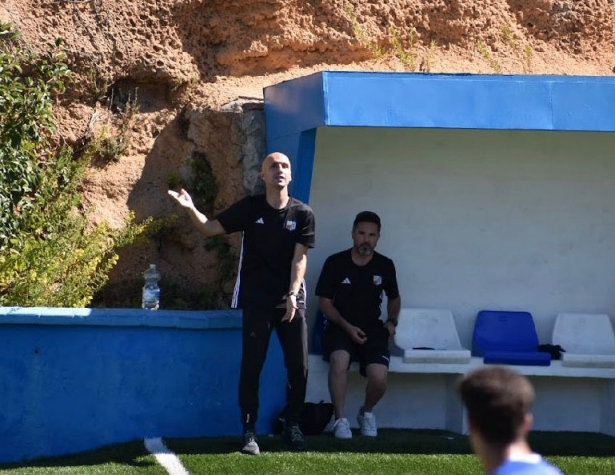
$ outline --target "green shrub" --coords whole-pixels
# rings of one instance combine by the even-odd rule
[[[59,48],[62,43],[59,39],[45,55],[36,55],[25,50],[20,43],[18,35],[7,25],[0,23],[0,37],[2,41],[0,48],[0,251],[24,236],[23,227],[41,191],[41,171],[46,167],[53,166],[52,152],[49,148],[49,135],[56,130],[52,110],[51,92],[63,92],[69,73],[67,66],[62,62],[63,56]]]
[[[408,71],[416,71],[416,58],[415,45],[416,29],[411,27],[408,33],[407,47],[403,46],[399,31],[394,26],[390,26],[389,31],[392,40],[394,53]]]
[[[82,307],[88,305],[96,291],[106,283],[109,272],[118,260],[117,250],[138,240],[154,224],[151,219],[137,225],[130,215],[122,229],[112,230],[105,223],[92,226],[87,213],[82,211],[80,189],[85,171],[89,163],[86,159],[76,160],[70,147],[56,148],[50,139],[56,127],[52,109],[54,95],[61,94],[71,73],[65,63],[60,39],[43,54],[36,54],[25,49],[18,36],[8,25],[0,24],[0,157],[0,306],[55,306]]]
[[[498,74],[502,74],[502,67],[498,60],[494,58],[490,48],[482,41],[478,39],[477,44],[477,48],[484,59],[489,65],[492,69],[494,73]]]

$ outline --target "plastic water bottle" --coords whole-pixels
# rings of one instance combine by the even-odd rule
[[[142,292],[142,308],[150,310],[156,310],[159,308],[160,290],[158,283],[160,276],[155,264],[150,264],[150,266],[143,274],[145,281]]]

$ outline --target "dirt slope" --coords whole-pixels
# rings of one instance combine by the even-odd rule
[[[85,190],[87,202],[95,208],[95,217],[119,227],[130,209],[139,217],[161,216],[178,211],[164,193],[171,182],[191,179],[190,160],[200,156],[208,162],[219,184],[213,209],[220,209],[248,191],[245,176],[254,174],[254,164],[247,165],[250,156],[262,152],[262,145],[245,150],[249,134],[241,118],[246,108],[231,104],[238,100],[258,103],[264,86],[323,69],[379,70],[445,72],[610,75],[615,73],[615,0],[224,0],[4,0],[0,7],[0,21],[14,23],[31,49],[39,49],[57,37],[64,37],[71,67],[79,79],[57,105],[61,136],[75,146],[106,128],[116,134],[126,123],[129,148],[119,160],[93,166]],[[124,252],[102,303],[109,305],[133,304],[140,282],[138,274],[150,261],[159,263],[178,299],[175,306],[194,301],[194,293],[210,284],[228,292],[233,278],[218,283],[219,254],[204,248],[183,214],[173,230],[148,246]],[[129,115],[125,105],[133,100],[138,109]],[[218,296],[206,304],[224,306],[224,299]]]

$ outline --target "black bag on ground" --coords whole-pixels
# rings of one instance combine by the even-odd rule
[[[308,402],[304,403],[302,409],[298,422],[301,430],[304,435],[318,435],[323,433],[325,428],[330,421],[334,412],[334,408],[332,403],[327,403],[322,400],[318,403]],[[275,422],[274,429],[276,434],[281,434],[284,427],[286,410],[285,409]]]

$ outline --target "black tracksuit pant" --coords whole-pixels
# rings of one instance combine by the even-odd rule
[[[267,355],[269,343],[272,331],[276,330],[284,355],[284,361],[287,372],[287,400],[286,415],[287,419],[296,421],[300,412],[305,399],[308,373],[307,362],[308,355],[307,336],[307,326],[305,316],[305,309],[298,309],[292,321],[287,323],[280,321],[286,312],[284,308],[265,309],[261,308],[244,308],[242,326],[242,354],[239,387],[239,402],[244,429],[253,430],[258,416],[259,400],[259,379]]]

